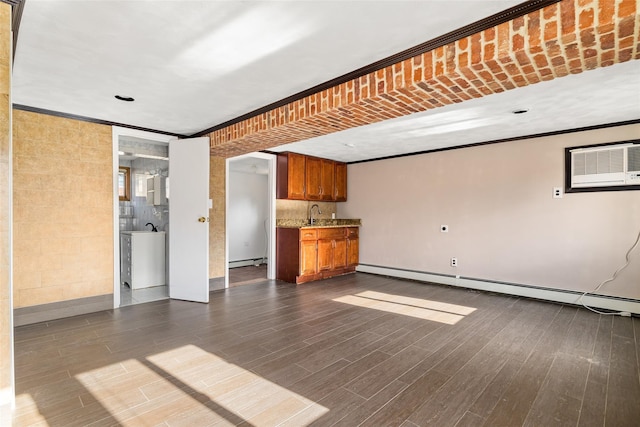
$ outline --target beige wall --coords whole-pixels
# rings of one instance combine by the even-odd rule
[[[209,185],[210,197],[213,202],[213,208],[210,213],[209,242],[209,274],[210,278],[225,277],[225,208],[226,204],[225,195],[226,180],[225,176],[226,162],[225,158],[215,157],[211,157],[210,162],[210,181]]]
[[[337,205],[340,217],[362,218],[360,241],[360,262],[367,264],[554,288],[582,291],[592,290],[623,264],[626,251],[631,247],[640,229],[640,191],[623,191],[567,194],[561,199],[552,199],[552,187],[564,187],[564,147],[633,139],[640,135],[640,124],[623,127],[475,147],[380,161],[350,165],[348,177],[349,201]],[[615,281],[604,286],[601,294],[640,299],[640,249],[636,249],[630,265]],[[458,268],[449,267],[450,257],[458,257]],[[450,232],[440,233],[440,224],[449,224]]]
[[[14,304],[16,308],[113,293],[113,199],[112,132],[110,126],[101,125],[21,111],[14,111],[13,121],[14,173],[13,193],[14,197]]]
[[[11,400],[13,396],[13,365],[12,354],[13,350],[12,327],[10,266],[10,242],[9,238],[10,222],[10,199],[11,195],[10,184],[10,121],[11,109],[10,105],[11,35],[11,8],[8,4],[0,3],[0,425],[10,425],[11,409]]]

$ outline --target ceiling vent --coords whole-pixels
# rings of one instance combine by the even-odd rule
[[[570,187],[573,189],[630,186],[640,186],[640,143],[623,143],[603,146],[589,147],[570,149],[571,177]]]

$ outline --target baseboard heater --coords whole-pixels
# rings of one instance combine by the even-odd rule
[[[252,265],[256,266],[267,263],[267,258],[261,257],[262,258],[250,259],[241,260],[233,261],[229,261],[229,268],[234,268],[248,266],[252,266]]]
[[[581,305],[578,300],[582,292],[548,288],[504,282],[490,281],[481,279],[464,277],[389,267],[364,264],[359,264],[355,271],[373,274],[453,286],[507,294],[568,304]],[[603,295],[586,295],[583,299],[584,303],[591,307],[621,312],[627,312],[640,315],[640,300]]]

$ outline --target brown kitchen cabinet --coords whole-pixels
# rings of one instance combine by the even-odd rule
[[[334,200],[337,202],[343,202],[347,200],[347,166],[345,163],[335,162],[335,170],[334,193]]]
[[[306,157],[305,180],[305,186],[306,190],[305,197],[306,200],[321,200],[322,194],[322,184],[321,180],[322,164],[322,159],[313,157]]]
[[[279,227],[276,232],[276,252],[277,256],[276,279],[298,284],[322,279],[338,275],[354,272],[358,262],[358,227],[283,228]]]
[[[305,177],[306,199],[311,200],[334,201],[335,187],[335,161],[313,157],[307,157],[306,162]]]
[[[336,164],[333,160],[321,159],[321,172],[320,176],[321,188],[321,196],[320,200],[325,201],[335,201],[335,172]]]
[[[277,155],[277,180],[276,197],[280,199],[302,200],[306,200],[305,178],[306,174],[306,156],[299,154],[290,152]]]
[[[318,270],[318,259],[317,236],[317,230],[311,229],[300,229],[300,239],[299,250],[300,254],[299,269],[299,275],[306,276],[315,275]]]
[[[318,201],[346,201],[346,173],[347,165],[341,162],[288,152],[278,154],[277,171],[277,198],[284,199]]]
[[[346,263],[347,267],[354,267],[358,265],[359,261],[359,229],[356,227],[347,228],[346,249]]]
[[[327,271],[345,268],[347,263],[347,244],[345,228],[322,228],[318,230],[318,271]]]

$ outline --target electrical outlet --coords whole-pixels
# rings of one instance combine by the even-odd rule
[[[448,232],[449,230],[449,229],[448,225],[441,225],[440,227],[440,231],[444,233]]]
[[[451,267],[457,267],[458,265],[457,259],[456,257],[452,257],[450,263]]]
[[[563,192],[561,187],[554,187],[553,190],[553,198],[563,198]]]

